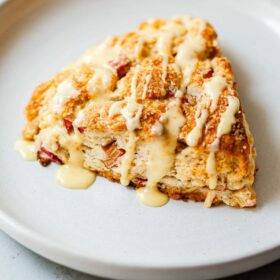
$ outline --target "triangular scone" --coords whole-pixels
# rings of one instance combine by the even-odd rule
[[[221,203],[236,207],[252,207],[256,205],[256,196],[252,187],[255,171],[255,151],[252,137],[241,106],[229,60],[221,55],[217,42],[216,32],[209,23],[197,18],[187,17],[175,17],[168,20],[161,19],[149,20],[141,24],[137,31],[107,39],[95,48],[89,50],[76,62],[59,73],[52,79],[38,86],[26,108],[27,124],[23,132],[24,140],[35,141],[39,161],[45,166],[51,161],[61,164],[71,162],[76,157],[82,158],[81,164],[100,175],[124,185],[130,185],[142,190],[138,197],[143,200],[144,189],[154,190],[150,194],[158,195],[157,189],[175,199],[204,201],[207,207]],[[151,196],[147,204],[153,205]],[[154,202],[158,205],[166,203]]]

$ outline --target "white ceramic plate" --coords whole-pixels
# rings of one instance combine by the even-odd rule
[[[279,154],[280,133],[279,126],[280,112],[279,108],[280,8],[276,1],[181,1],[177,0],[105,1],[26,1],[12,0],[0,7],[0,123],[0,227],[17,240],[34,251],[52,260],[79,270],[98,275],[123,279],[203,279],[228,275],[256,267],[280,257],[280,177]],[[15,140],[20,137],[20,131],[24,124],[23,109],[34,87],[42,81],[47,79],[60,68],[74,60],[87,48],[95,44],[109,34],[115,34],[134,29],[138,23],[149,17],[168,17],[177,14],[190,14],[206,18],[212,22],[219,33],[222,50],[232,60],[243,103],[251,129],[255,137],[258,154],[258,172],[255,186],[258,196],[258,208],[250,210],[240,210],[222,206],[206,210],[201,203],[171,201],[167,206],[155,209],[143,206],[137,201],[133,191],[99,178],[94,186],[84,191],[67,190],[60,187],[54,181],[55,166],[43,168],[36,163],[25,162],[13,149]]]

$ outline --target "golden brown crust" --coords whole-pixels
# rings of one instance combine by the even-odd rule
[[[35,119],[38,115],[40,108],[41,105],[43,101],[45,92],[52,86],[52,80],[51,80],[44,82],[37,87],[36,87],[30,100],[26,107],[25,112],[26,117],[28,121],[31,121]]]
[[[204,202],[207,196],[207,191],[206,193],[198,192],[192,192],[190,193],[183,190],[176,189],[172,188],[163,188],[159,187],[159,188],[162,192],[167,194],[170,198],[177,200],[182,200],[186,202],[189,200],[192,200],[196,202]],[[223,202],[218,198],[216,196],[212,202],[212,205],[216,205],[215,206],[220,204]]]
[[[208,192],[208,190],[205,190],[205,192],[192,192],[190,193],[185,190],[180,190],[172,188],[163,188],[159,187],[160,190],[165,193],[171,198],[177,200],[181,200],[185,201],[192,200],[196,202],[202,202],[206,200]],[[233,203],[228,205],[237,208],[249,208],[256,207],[256,203],[248,205],[241,205],[236,202]],[[211,204],[215,206],[222,204],[220,203],[225,203],[225,201],[223,201],[219,195],[216,195],[213,200]],[[252,198],[255,199],[255,198],[256,197]]]
[[[105,178],[106,178],[112,182],[115,182],[120,183],[120,175],[115,173],[111,171],[95,171],[97,175],[101,176]]]
[[[27,105],[25,110],[25,114],[28,121],[33,121],[38,115],[40,110],[44,103],[46,95],[47,95],[49,89],[52,87],[56,88],[59,84],[69,76],[71,72],[70,70],[66,70],[59,73],[52,79],[45,82],[44,82],[37,87],[35,89],[28,104]]]
[[[182,200],[186,202],[190,200],[197,202],[202,202],[206,200],[209,189],[205,187],[204,189],[197,191],[193,192],[189,192],[189,190],[185,189],[175,188],[177,187],[171,187],[159,185],[158,187],[160,191],[166,194],[171,198],[177,200]],[[120,183],[120,175],[115,173],[111,171],[96,171],[97,174],[113,182]],[[249,208],[256,207],[256,202],[253,204],[244,205],[244,206],[237,203],[236,201],[229,205],[236,208]],[[224,202],[219,195],[216,195],[213,200],[212,203],[213,206],[217,206]],[[142,184],[136,185],[134,180],[134,182],[131,186],[137,189],[143,187],[143,185]],[[255,194],[253,191],[252,196],[252,198],[255,202]],[[234,191],[237,192],[239,191]]]
[[[65,119],[72,128],[66,133],[71,134],[78,130],[86,137],[90,135],[106,135],[106,141],[96,144],[97,136],[90,145],[84,140],[84,147],[89,149],[100,148],[99,155],[105,152],[105,159],[100,156],[97,166],[86,164],[86,167],[111,180],[120,182],[119,159],[125,152],[128,132],[127,117],[131,112],[123,113],[133,94],[138,107],[142,109],[138,125],[134,132],[139,142],[144,143],[157,137],[153,129],[158,124],[162,124],[162,135],[166,134],[165,125],[161,118],[173,103],[179,100],[178,109],[186,120],[180,129],[177,141],[175,166],[167,176],[172,177],[180,169],[182,174],[176,179],[181,188],[163,183],[160,189],[171,197],[177,199],[203,201],[207,198],[209,189],[207,186],[209,177],[206,166],[211,147],[215,140],[219,139],[219,149],[215,154],[217,177],[222,189],[214,196],[213,204],[226,203],[236,207],[252,206],[255,202],[253,191],[249,187],[253,184],[255,151],[253,147],[253,139],[249,131],[241,105],[234,115],[234,121],[229,132],[217,138],[217,131],[223,115],[229,106],[229,97],[239,98],[230,61],[221,55],[217,41],[217,35],[213,27],[207,22],[189,17],[178,17],[168,20],[160,19],[150,20],[141,24],[136,32],[131,32],[106,40],[74,64],[59,73],[52,79],[38,86],[35,90],[26,108],[27,124],[23,132],[24,139],[42,142],[41,135],[45,135],[44,131],[49,128],[65,126]],[[213,101],[205,102],[206,96],[205,84],[216,77],[221,77],[227,85],[221,91],[217,99],[217,105],[213,111],[209,109]],[[186,138],[197,126],[202,109],[206,109],[208,114],[201,130],[201,134],[190,155],[184,156],[192,146],[187,144]],[[63,152],[62,159],[68,158],[68,151],[56,138],[50,140],[48,144],[56,149],[54,153]],[[138,186],[142,186],[145,179],[145,167],[141,167],[133,180],[140,174],[141,179]],[[197,181],[194,189],[187,185],[189,180]],[[186,164],[192,165],[192,161],[197,162],[189,169],[179,166]],[[113,138],[115,142],[109,149],[104,148]],[[232,196],[232,202],[227,202],[226,196]],[[240,188],[244,190],[245,194],[236,193]],[[193,43],[193,48],[189,48],[187,42]],[[186,48],[186,53],[182,52],[182,46]],[[66,82],[65,89],[59,88]],[[120,134],[124,135],[122,139],[117,139]],[[180,55],[184,58],[183,62],[179,59]],[[135,117],[135,111],[129,118]],[[185,70],[191,68],[190,74]]]

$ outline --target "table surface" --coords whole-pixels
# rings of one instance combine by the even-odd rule
[[[1,280],[18,280],[27,279],[31,280],[35,279],[46,280],[103,280],[100,278],[87,275],[67,268],[49,261],[28,250],[9,237],[0,230],[0,270]],[[261,280],[265,279],[274,280],[280,280],[280,260],[271,264],[253,271],[230,277],[223,279],[226,280]]]

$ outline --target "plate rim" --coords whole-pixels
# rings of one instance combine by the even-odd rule
[[[170,279],[170,274],[164,275],[167,270],[171,273],[178,273],[179,269],[184,274],[188,272],[199,273],[206,269],[212,270],[212,277],[222,277],[232,275],[231,267],[237,264],[249,262],[251,265],[244,266],[238,271],[241,272],[257,267],[252,261],[253,259],[260,258],[258,266],[268,263],[275,260],[280,257],[280,244],[273,244],[269,247],[263,246],[267,249],[261,248],[256,248],[253,253],[252,251],[241,257],[231,258],[221,261],[203,261],[199,264],[185,265],[170,265],[163,267],[155,265],[138,265],[121,262],[112,263],[100,258],[96,259],[96,257],[76,252],[72,249],[63,247],[59,243],[47,238],[42,234],[30,229],[5,212],[0,207],[0,230],[2,230],[18,242],[40,255],[63,265],[88,273],[93,273],[98,276],[109,277],[113,275],[119,279],[142,279],[144,273],[149,273],[149,279],[158,279],[160,272],[160,279]],[[13,10],[17,7],[16,2],[22,6],[25,0],[2,0],[0,3],[0,15],[4,7],[6,11],[9,9]],[[82,266],[70,264],[71,260],[79,260],[91,263],[93,270],[89,270]],[[141,271],[141,278],[137,278],[135,270]],[[228,266],[228,270],[222,273],[218,270],[222,267],[224,271]]]
[[[149,275],[149,279],[157,279],[160,273],[162,279],[170,279],[170,274],[178,275],[178,271],[182,274],[189,273],[197,273],[202,276],[205,269],[211,277],[225,277],[233,274],[232,268],[237,265],[241,266],[237,273],[244,272],[262,265],[272,262],[279,258],[280,252],[280,244],[275,244],[265,249],[258,248],[255,252],[248,253],[241,257],[232,258],[221,261],[204,261],[199,264],[185,265],[165,265],[165,267],[154,265],[141,265],[131,264],[124,262],[109,262],[101,258],[97,259],[92,256],[79,253],[71,249],[61,246],[58,242],[48,239],[41,234],[35,231],[30,229],[0,209],[0,229],[21,244],[40,255],[50,260],[60,264],[79,271],[92,274],[103,277],[110,277],[118,275],[117,279],[142,279],[143,273]],[[82,265],[73,264],[73,260],[80,261],[76,264],[83,262],[92,264],[92,270]],[[136,270],[142,273],[140,278],[137,277]],[[220,268],[224,268],[222,274]],[[257,266],[255,261],[258,258]],[[162,274],[168,271],[167,275]],[[203,277],[198,279],[208,279]]]

